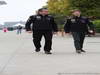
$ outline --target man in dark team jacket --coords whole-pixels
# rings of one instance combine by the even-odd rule
[[[45,39],[45,43],[44,50],[46,54],[53,54],[49,51],[52,49],[52,39],[53,33],[57,33],[58,29],[57,24],[55,22],[53,17],[49,15],[48,14],[48,10],[44,8],[41,9],[40,8],[37,15],[30,16],[27,22],[26,23],[26,31],[30,33],[30,31],[33,31],[33,41],[36,48],[36,50],[34,51],[39,52],[40,50],[41,46],[40,42],[43,35]]]
[[[79,10],[75,10],[72,12],[73,16],[68,19],[67,20],[67,21],[64,27],[65,32],[67,33],[71,32],[74,39],[74,43],[76,50],[77,53],[85,52],[83,49],[83,45],[85,37],[85,34],[88,33],[93,33],[94,28],[92,23],[91,20],[90,22],[88,18],[81,16],[81,12]]]

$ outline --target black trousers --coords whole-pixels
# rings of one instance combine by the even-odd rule
[[[85,37],[85,32],[72,32],[73,40],[74,38],[74,43],[76,50],[82,50]]]
[[[41,43],[41,39],[44,35],[45,41],[44,51],[50,51],[52,48],[52,35],[53,37],[52,31],[43,30],[39,31],[41,30],[35,30],[37,31],[33,31],[33,42],[36,48],[37,49],[41,48],[41,44],[40,41]]]

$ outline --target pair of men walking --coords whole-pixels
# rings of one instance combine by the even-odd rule
[[[55,21],[54,22],[54,17],[48,14],[48,9],[44,8],[42,8],[38,10],[38,14],[37,15],[33,15],[29,17],[28,21],[26,23],[26,30],[28,33],[33,32],[33,42],[35,46],[36,50],[34,51],[39,52],[40,50],[41,46],[40,42],[43,35],[45,39],[45,44],[44,48],[45,54],[53,54],[50,52],[52,49],[52,40],[53,34],[57,34],[58,30],[58,27]],[[74,42],[77,54],[78,53],[85,52],[82,48],[83,48],[83,44],[85,36],[85,35],[88,31],[88,26],[90,29],[92,33],[93,27],[91,25],[92,23],[87,19],[89,18],[83,17],[81,16],[81,12],[78,10],[76,10],[72,12],[73,16],[74,17],[68,18],[64,27],[65,33],[69,33],[71,32],[73,36],[74,40]]]

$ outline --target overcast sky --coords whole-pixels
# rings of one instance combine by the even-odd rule
[[[27,20],[27,19],[30,15],[35,14],[36,10],[40,8],[45,5],[46,5],[47,0],[5,0],[7,3],[7,5],[0,6],[0,23],[7,21],[18,21],[23,20],[21,21],[25,20],[23,21]]]

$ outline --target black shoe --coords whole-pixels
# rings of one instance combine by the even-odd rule
[[[40,52],[40,49],[37,49],[34,51],[39,52]]]
[[[84,50],[82,50],[80,51],[85,53],[87,51]]]
[[[76,53],[81,54],[81,50],[76,50]]]
[[[49,51],[45,51],[45,54],[53,54]]]

